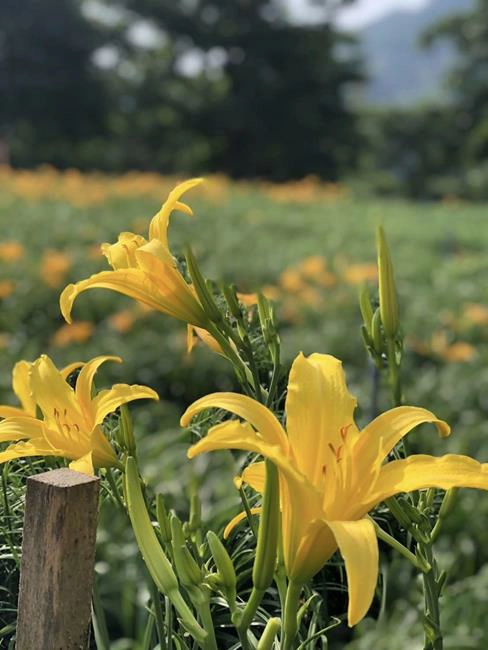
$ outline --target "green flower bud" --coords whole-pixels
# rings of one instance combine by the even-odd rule
[[[132,418],[128,406],[125,404],[120,407],[120,416],[119,425],[124,447],[130,456],[135,456],[136,449],[136,445],[133,430]]]
[[[223,283],[221,287],[230,312],[237,320],[241,320],[242,314],[239,304],[235,285],[228,286]]]
[[[183,585],[190,587],[194,587],[201,586],[203,581],[203,573],[201,568],[194,559],[187,548],[182,526],[181,521],[175,516],[171,516],[170,525],[171,525],[172,543],[175,564],[178,575]]]
[[[360,290],[359,295],[359,301],[360,309],[365,327],[369,335],[371,336],[372,332],[373,308],[372,307],[370,293],[369,289],[367,285],[363,285]]]
[[[381,321],[380,310],[378,307],[374,312],[371,325],[372,331],[371,333],[375,350],[377,354],[381,354],[383,347],[383,341],[381,329]]]
[[[165,543],[171,543],[171,529],[169,517],[164,503],[164,499],[162,494],[158,494],[156,497],[156,515],[161,533],[161,537]]]
[[[274,641],[281,627],[281,620],[278,618],[270,618],[268,622],[260,639],[257,646],[257,650],[272,650],[274,645]]]
[[[377,230],[377,248],[379,279],[379,286],[380,308],[382,324],[387,337],[392,340],[394,340],[399,330],[399,321],[398,306],[395,282],[394,278],[392,261],[383,228],[380,225]]]
[[[207,532],[207,539],[211,553],[218,571],[221,583],[221,589],[228,601],[232,610],[235,605],[236,599],[236,573],[231,559],[227,551],[222,543],[213,531]]]

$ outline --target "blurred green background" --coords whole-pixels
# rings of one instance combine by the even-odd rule
[[[48,353],[58,365],[103,354],[120,354],[125,363],[102,368],[98,386],[116,382],[149,384],[159,392],[162,401],[133,408],[145,474],[152,486],[163,491],[180,514],[185,515],[187,484],[198,481],[207,524],[219,530],[239,504],[231,481],[236,467],[230,453],[201,458],[191,465],[184,461],[188,442],[178,428],[178,416],[192,400],[208,392],[233,388],[234,379],[225,361],[200,345],[188,356],[185,326],[106,290],[88,291],[74,304],[74,324],[68,328],[59,313],[58,296],[65,285],[107,267],[98,244],[113,241],[125,229],[146,235],[148,222],[178,178],[205,174],[208,181],[188,198],[197,218],[174,214],[169,236],[174,253],[190,242],[207,277],[235,282],[241,292],[263,291],[276,302],[285,359],[289,363],[298,352],[328,352],[343,359],[351,390],[359,397],[358,421],[366,423],[372,413],[372,371],[361,341],[357,292],[363,282],[376,286],[374,227],[381,222],[386,229],[394,259],[406,348],[403,376],[406,402],[430,408],[453,425],[453,437],[442,442],[429,427],[410,435],[409,450],[439,455],[446,452],[467,453],[482,461],[488,459],[488,228],[486,217],[487,180],[488,4],[485,0],[436,0],[415,3],[416,12],[392,11],[360,23],[358,16],[368,2],[252,0],[197,0],[180,2],[59,0],[4,0],[0,5],[0,238],[0,403],[16,403],[11,390],[11,369],[16,361]],[[488,589],[488,500],[485,495],[465,490],[438,546],[441,564],[449,571],[449,584],[442,606],[447,649],[484,649],[488,626],[484,612]],[[100,525],[97,576],[114,650],[138,649],[145,620],[146,593],[136,546],[126,522],[106,506]],[[388,603],[378,622],[368,618],[350,634],[343,625],[331,638],[331,647],[357,649],[421,648],[420,589],[403,561],[390,558],[384,565]],[[0,647],[6,647],[14,612],[17,568],[8,540],[0,539]],[[4,495],[21,523],[24,474],[17,485],[2,486],[0,527],[7,521]],[[387,387],[380,386],[379,408],[389,408]],[[42,471],[50,464],[40,460],[24,471]],[[10,533],[19,542],[19,527]]]

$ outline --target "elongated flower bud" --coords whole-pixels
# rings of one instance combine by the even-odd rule
[[[379,290],[381,318],[384,330],[387,337],[392,340],[396,337],[399,329],[399,320],[397,296],[392,263],[390,252],[387,243],[383,229],[380,225],[377,230],[377,246],[379,281]]]
[[[221,584],[221,588],[227,599],[231,608],[234,607],[236,599],[236,575],[233,563],[226,549],[218,537],[212,530],[207,533],[207,539],[211,553],[220,576]]]
[[[269,619],[262,635],[259,641],[257,646],[257,650],[271,650],[274,646],[274,641],[281,627],[281,621],[278,617]]]
[[[227,286],[229,285],[222,284],[222,291],[226,300],[230,313],[238,320],[242,319],[242,314],[237,297],[237,293],[235,285]]]
[[[363,285],[360,290],[359,295],[359,301],[360,309],[364,324],[369,335],[372,336],[372,330],[373,310],[371,302],[370,292],[367,285]]]
[[[142,494],[136,462],[134,458],[128,457],[126,462],[125,485],[128,512],[138,545],[148,570],[158,589],[168,597],[181,617],[181,622],[185,627],[199,643],[204,643],[208,633],[200,626],[180,593],[177,578],[158,540],[147,511],[146,505]]]
[[[165,543],[170,543],[172,538],[171,533],[171,529],[169,517],[164,503],[164,499],[162,494],[157,494],[156,499],[156,515],[158,522],[162,538]]]
[[[202,570],[191,555],[187,547],[182,527],[181,521],[175,516],[171,516],[171,524],[172,544],[175,563],[177,572],[182,584],[189,587],[201,586],[203,579]]]

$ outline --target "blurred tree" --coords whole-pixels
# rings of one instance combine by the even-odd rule
[[[5,160],[9,147],[13,163],[21,165],[37,164],[46,161],[61,166],[69,164],[74,147],[85,139],[101,134],[104,126],[104,90],[96,68],[92,63],[92,53],[103,41],[103,34],[82,15],[80,0],[6,0],[0,0],[0,133]]]
[[[353,50],[353,41],[337,32],[331,24],[301,25],[292,24],[286,14],[283,2],[267,0],[196,0],[179,2],[155,0],[115,0],[116,4],[157,26],[164,38],[166,50],[171,59],[163,70],[158,56],[146,58],[144,76],[134,89],[134,116],[160,114],[153,126],[165,116],[175,128],[194,135],[198,162],[211,170],[224,171],[236,177],[263,177],[279,180],[313,174],[334,180],[354,162],[358,147],[355,118],[348,109],[345,95],[349,84],[360,79],[358,62]],[[181,156],[172,147],[176,131],[168,133],[169,141],[162,137],[164,130],[160,130],[159,137],[152,137],[151,147],[166,149],[168,164]],[[320,5],[335,9],[340,2],[336,0],[321,0]],[[158,130],[148,129],[154,136]]]
[[[459,126],[469,136],[466,145],[466,152],[473,160],[487,158],[488,150],[488,0],[477,0],[472,11],[452,16],[442,21],[423,35],[423,44],[428,46],[438,39],[449,39],[455,46],[458,53],[458,60],[447,80],[453,96],[453,103],[457,107]]]

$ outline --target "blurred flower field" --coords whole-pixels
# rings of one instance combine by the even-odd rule
[[[352,391],[364,408],[358,420],[368,422],[374,409],[390,407],[387,390],[373,390],[372,373],[360,336],[359,286],[376,281],[374,230],[381,222],[389,236],[401,305],[401,319],[407,343],[403,382],[407,403],[425,404],[453,426],[454,434],[447,442],[430,435],[422,438],[422,452],[467,454],[485,462],[488,458],[488,229],[485,206],[454,201],[424,204],[357,196],[352,188],[321,184],[312,178],[284,185],[233,183],[222,177],[211,177],[191,197],[196,218],[175,213],[170,230],[173,251],[190,242],[207,276],[234,282],[242,293],[261,291],[276,303],[285,360],[290,362],[297,351],[330,353],[344,360]],[[162,399],[134,410],[143,463],[151,483],[172,496],[174,508],[182,507],[181,470],[186,444],[179,431],[178,418],[190,402],[208,392],[232,389],[234,380],[225,362],[200,344],[188,355],[185,326],[109,291],[87,292],[75,302],[72,325],[67,325],[59,312],[58,297],[64,286],[106,268],[99,244],[114,241],[122,230],[144,233],[175,179],[152,174],[133,173],[115,177],[44,168],[34,172],[16,172],[0,169],[0,361],[0,403],[16,403],[10,386],[12,365],[19,359],[33,360],[45,352],[60,366],[102,354],[122,356],[124,363],[101,371],[103,380],[150,385]],[[446,636],[457,650],[479,647],[478,640],[488,636],[488,623],[477,605],[488,588],[487,571],[476,572],[488,559],[488,501],[463,490],[439,547],[441,559],[450,567],[445,619]],[[113,649],[133,648],[142,598],[133,575],[138,570],[137,549],[124,522],[101,526],[97,573],[104,576],[100,596],[109,609],[108,625],[120,639]],[[200,483],[205,518],[220,529],[239,499],[232,489],[233,460],[226,451],[213,458],[198,458],[186,479]],[[396,647],[391,637],[402,619],[409,569],[401,564],[387,595],[390,615],[374,628],[365,621],[357,628],[351,650]],[[418,642],[422,629],[411,620],[402,637],[413,634],[410,649]],[[449,598],[463,603],[463,616],[449,614]],[[421,429],[409,439],[412,449],[423,434]]]

